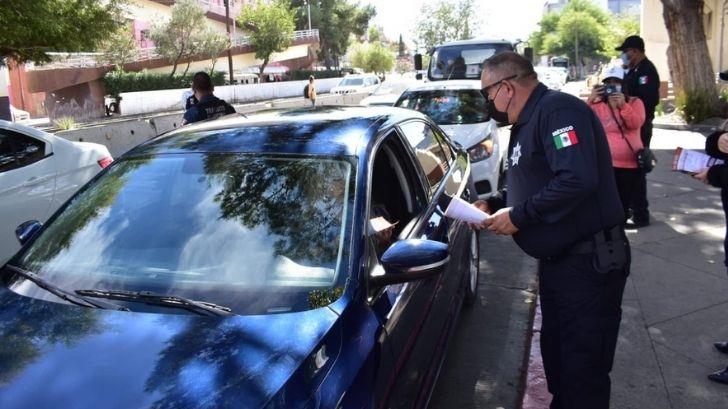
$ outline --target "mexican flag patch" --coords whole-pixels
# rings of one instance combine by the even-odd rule
[[[557,149],[557,150],[574,145],[578,143],[578,138],[573,126],[570,126],[553,132],[554,143]]]
[[[647,76],[640,76],[638,79],[639,85],[647,85],[649,81],[649,77]]]

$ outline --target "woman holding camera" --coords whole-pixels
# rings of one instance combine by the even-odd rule
[[[594,87],[588,99],[588,103],[599,119],[605,130],[609,144],[618,191],[625,215],[627,215],[632,193],[642,171],[638,167],[636,154],[643,146],[640,135],[640,130],[645,120],[645,110],[643,102],[638,97],[629,97],[623,87],[624,69],[615,66],[608,69],[604,75],[603,84]]]

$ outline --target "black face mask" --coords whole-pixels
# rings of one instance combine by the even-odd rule
[[[507,110],[510,105],[511,100],[507,103],[506,111],[500,111],[496,108],[494,101],[500,91],[500,86],[493,99],[488,98],[486,102],[486,106],[490,117],[494,120],[499,124],[506,124],[510,125],[509,119],[508,117]]]

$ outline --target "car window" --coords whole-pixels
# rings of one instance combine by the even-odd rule
[[[0,172],[16,169],[36,162],[45,156],[45,142],[31,137],[7,130],[0,129]]]
[[[344,78],[339,85],[340,86],[361,86],[364,82],[362,78]]]
[[[483,123],[489,119],[486,113],[485,100],[478,90],[470,89],[463,90],[414,90],[405,92],[397,102],[395,106],[411,109],[421,112],[428,116],[439,125],[454,125]]]
[[[417,160],[426,176],[430,186],[431,193],[436,191],[449,168],[449,162],[443,148],[431,127],[424,122],[420,121],[412,121],[399,125],[406,138],[415,150]]]
[[[233,154],[180,154],[121,160],[74,198],[28,249],[19,261],[21,267],[36,272],[55,284],[68,289],[108,289],[155,292],[211,302],[230,307],[238,314],[261,314],[304,310],[320,306],[310,303],[332,292],[341,291],[346,280],[350,213],[353,205],[354,160],[348,158],[268,156]]]

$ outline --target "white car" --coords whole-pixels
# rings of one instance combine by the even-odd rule
[[[488,117],[485,111],[485,99],[480,93],[480,80],[449,80],[445,81],[429,82],[411,87],[402,94],[395,106],[416,110],[429,116],[450,138],[468,151],[472,167],[472,172],[478,197],[482,199],[489,197],[502,186],[505,167],[503,159],[508,146],[507,133],[500,131],[496,122]]]
[[[30,114],[26,111],[14,107],[14,106],[10,105],[11,114],[13,122],[15,122],[28,121],[30,118]]]
[[[4,264],[21,246],[15,236],[15,229],[24,222],[31,220],[43,222],[51,215],[82,186],[100,171],[113,161],[108,149],[102,145],[84,142],[72,142],[45,132],[23,125],[0,120],[0,216],[0,265]]]
[[[360,105],[365,106],[371,106],[375,105],[384,106],[393,106],[403,92],[411,86],[418,83],[414,81],[385,81],[369,96],[360,101]]]
[[[331,89],[329,93],[336,94],[363,93],[372,93],[380,84],[380,80],[376,75],[370,74],[353,74],[351,75],[347,75],[341,80],[339,84]]]

